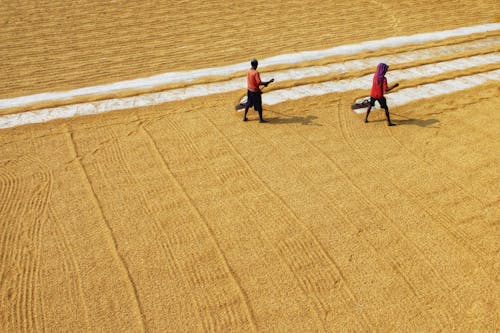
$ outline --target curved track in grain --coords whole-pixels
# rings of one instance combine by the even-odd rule
[[[400,77],[405,90],[498,70],[499,34],[494,32],[261,69],[262,77],[283,77],[266,92],[289,97],[264,109],[268,124],[259,124],[254,110],[245,124],[233,107],[244,92],[244,88],[158,104],[151,94],[221,84],[241,79],[241,72],[139,92],[131,107],[102,114],[64,119],[0,130],[0,330],[12,332],[76,331],[220,332],[233,331],[493,331],[498,329],[499,298],[499,203],[500,161],[498,81],[427,99],[421,96],[390,109],[396,128],[385,127],[383,112],[373,110],[368,124],[349,108],[353,100],[367,95],[367,90],[351,84],[370,76],[378,61],[390,61],[392,74]],[[175,71],[222,66],[289,53],[495,22],[500,16],[495,1],[362,1],[325,2],[303,1],[238,3],[183,1],[173,4],[80,2],[45,1],[17,6],[2,2],[0,99],[46,92],[70,90]],[[334,82],[345,84],[349,88],[294,100],[294,90]],[[256,26],[251,11],[257,12],[261,20]],[[109,106],[122,104],[109,98]]]

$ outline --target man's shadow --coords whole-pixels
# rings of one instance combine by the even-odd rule
[[[437,126],[432,126],[439,123],[439,120],[435,119],[421,119],[411,118],[394,113],[391,112],[391,116],[395,115],[401,118],[406,118],[404,119],[393,119],[393,123],[397,125],[415,125],[420,127],[431,128],[440,128]],[[375,120],[371,120],[369,121],[375,123],[378,122],[386,122],[385,116],[384,118],[380,118]]]
[[[421,127],[436,128],[440,128],[436,126],[432,126],[439,123],[439,120],[435,119],[422,119],[410,118],[400,115],[393,113],[390,113],[394,115],[403,118],[407,118],[405,119],[397,120],[393,121],[398,125],[415,125]]]
[[[310,116],[302,117],[298,116],[284,117],[266,117],[265,119],[269,121],[270,124],[287,124],[300,123],[301,125],[314,126],[323,126],[320,124],[314,123],[312,122],[318,118],[319,117],[308,115]]]
[[[263,110],[268,111],[270,115],[278,115],[281,117],[277,117],[269,116],[264,118],[269,121],[270,124],[292,124],[297,123],[302,125],[311,126],[321,126],[323,125],[312,122],[319,118],[312,115],[304,116],[288,115],[277,112],[273,110]]]

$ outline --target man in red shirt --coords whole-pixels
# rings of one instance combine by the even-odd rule
[[[249,108],[252,107],[259,113],[259,119],[261,123],[268,122],[262,118],[262,103],[260,86],[262,85],[266,87],[269,83],[274,82],[274,78],[266,82],[261,81],[259,72],[257,71],[258,63],[257,59],[251,59],[251,66],[252,68],[248,70],[247,77],[247,85],[248,89],[247,96],[247,100],[244,113],[243,121],[247,121],[247,113]]]
[[[390,118],[389,111],[386,100],[384,96],[384,92],[388,92],[393,89],[400,85],[397,83],[389,88],[385,76],[389,66],[381,62],[378,66],[373,78],[373,82],[370,97],[370,104],[367,111],[365,119],[365,123],[367,123],[370,112],[376,101],[378,101],[380,105],[385,111],[386,117],[388,122],[388,126],[395,126],[395,124],[391,122]]]

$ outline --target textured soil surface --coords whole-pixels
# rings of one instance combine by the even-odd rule
[[[352,102],[370,91],[351,91],[304,98],[263,107],[268,124],[260,124],[253,109],[246,124],[234,107],[246,90],[145,107],[0,130],[0,332],[82,331],[130,332],[261,331],[283,332],[350,331],[472,331],[491,332],[499,330],[500,274],[500,139],[500,87],[496,81],[475,88],[390,108],[396,127],[387,127],[383,111],[373,110],[368,124],[350,108]],[[234,4],[218,1],[145,2],[141,1],[90,1],[72,2],[55,0],[20,3],[1,2],[0,99],[84,87],[173,71],[222,66],[275,55],[495,22],[500,16],[497,1],[342,1],[257,1]],[[497,64],[402,82],[407,88],[500,68]],[[498,38],[497,32],[415,47],[424,48]],[[458,55],[463,58],[494,52],[496,43]],[[276,83],[273,89],[302,84],[292,81]],[[438,56],[406,67],[442,61]],[[367,73],[348,72],[341,78],[353,78]],[[413,49],[406,47],[385,52],[396,53]],[[327,64],[346,60],[337,58],[322,61]],[[322,77],[307,83],[334,79]],[[374,54],[355,55],[360,59]]]

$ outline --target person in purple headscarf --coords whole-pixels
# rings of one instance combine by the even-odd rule
[[[380,105],[385,111],[386,117],[388,122],[388,126],[395,126],[396,124],[392,123],[390,119],[389,111],[386,99],[383,94],[395,88],[400,85],[397,83],[392,86],[388,88],[388,84],[385,75],[389,67],[389,66],[381,62],[377,67],[377,69],[374,75],[373,80],[372,88],[370,96],[370,104],[367,111],[365,119],[365,123],[367,123],[371,108],[375,105],[375,101],[378,101]]]

